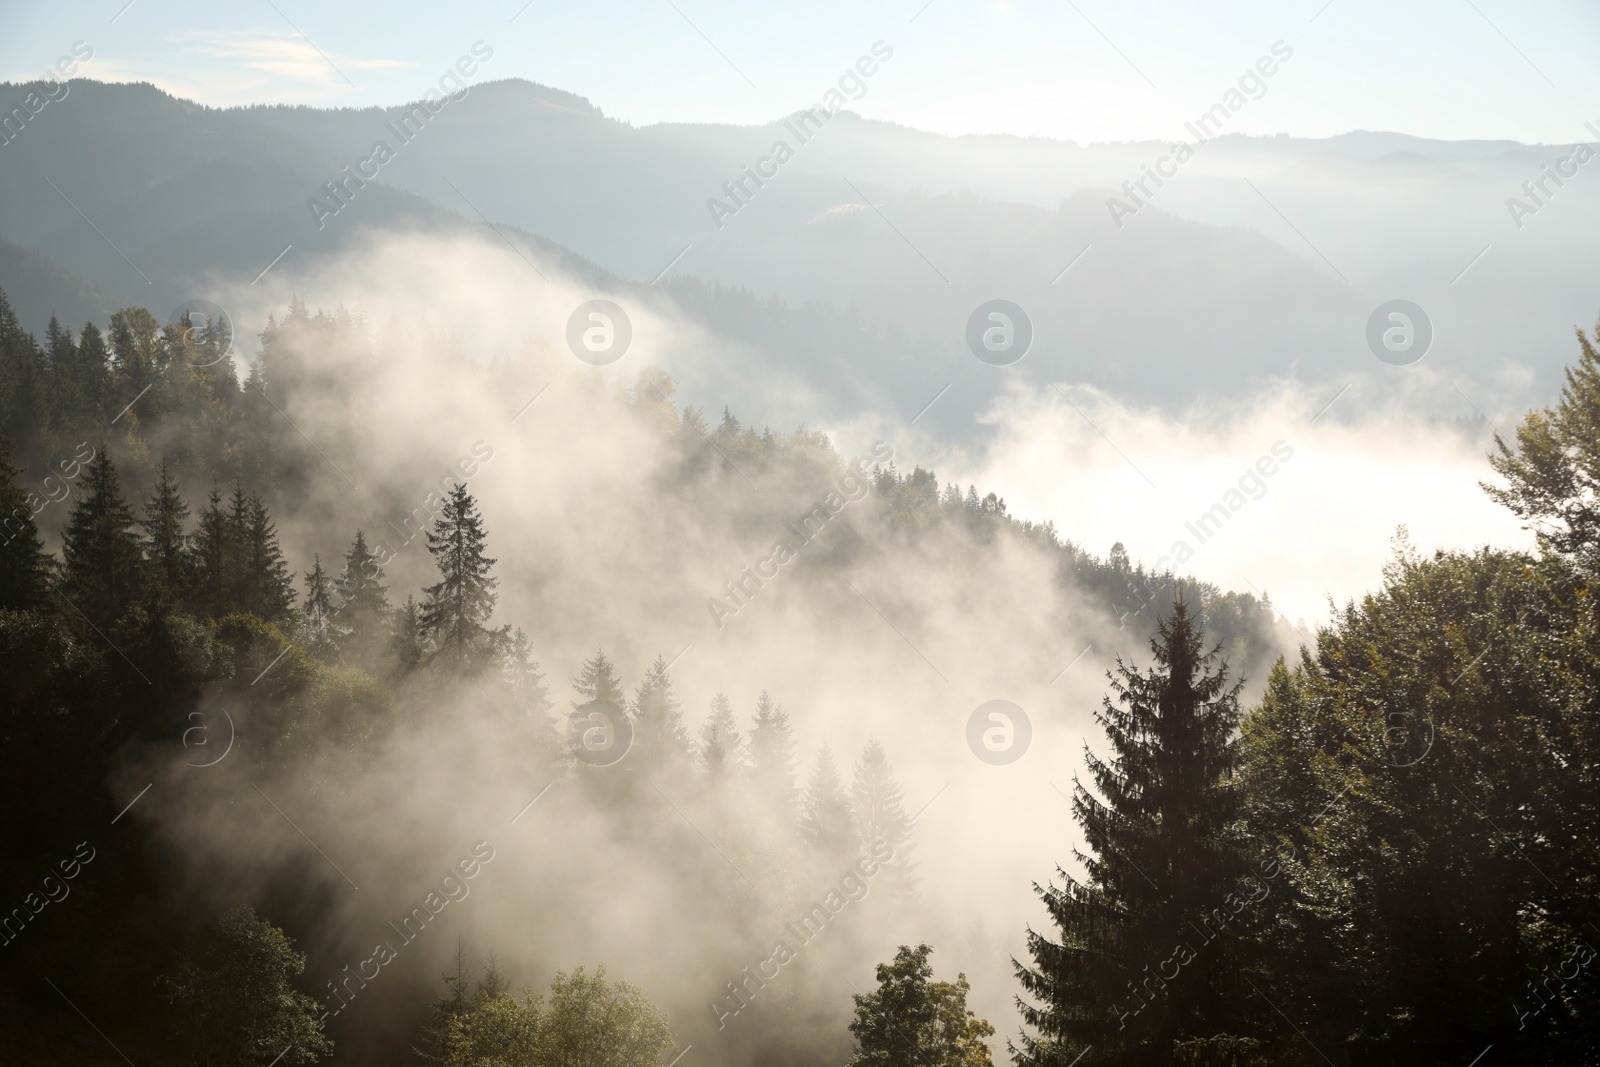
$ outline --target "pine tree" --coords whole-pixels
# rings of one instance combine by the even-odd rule
[[[294,598],[292,577],[280,548],[275,527],[264,503],[259,496],[252,495],[246,499],[241,519],[237,505],[232,520],[236,523],[235,534],[239,548],[237,580],[237,608],[271,621],[286,619],[293,608]]]
[[[748,744],[753,780],[771,815],[782,823],[792,823],[796,815],[796,748],[787,712],[773,702],[764,689],[758,700]]]
[[[391,621],[394,611],[388,600],[382,565],[368,547],[362,531],[358,530],[353,543],[345,556],[343,573],[334,583],[338,588],[338,623],[336,637],[347,662],[370,669],[380,665],[392,647]]]
[[[191,579],[189,603],[191,610],[202,617],[213,618],[229,613],[234,602],[233,576],[235,572],[238,547],[235,529],[228,513],[224,510],[220,492],[214,484],[207,496],[206,505],[198,514],[197,527],[188,542],[188,569]]]
[[[110,356],[101,333],[93,323],[85,323],[81,330],[76,352],[76,363],[73,375],[72,395],[79,406],[74,413],[78,425],[86,427],[97,425],[103,419],[109,419],[112,415],[109,405],[111,394],[110,371]]]
[[[0,436],[25,444],[34,440],[41,421],[45,388],[44,357],[33,337],[22,329],[4,293],[0,291]]]
[[[175,601],[187,592],[190,582],[188,548],[184,530],[190,509],[182,499],[178,483],[171,473],[166,462],[159,469],[158,481],[152,495],[146,503],[141,526],[144,532],[144,552],[149,582],[154,592],[167,601]]]
[[[81,495],[74,506],[63,535],[64,592],[74,606],[95,626],[107,630],[134,602],[140,587],[141,557],[134,516],[122,496],[120,478],[102,442],[95,459],[87,466],[80,483]]]
[[[632,706],[633,717],[635,722],[634,749],[629,760],[649,774],[659,769],[673,770],[688,764],[692,745],[680,711],[681,705],[674,693],[666,662],[659,655],[647,672],[636,691]]]
[[[412,670],[420,664],[426,655],[421,619],[421,610],[414,596],[408,595],[403,605],[394,613],[393,652],[402,671]]]
[[[509,635],[504,652],[503,670],[513,697],[519,705],[542,729],[548,725],[548,712],[555,705],[549,698],[549,687],[539,663],[533,659],[531,641],[519,626]]]
[[[112,313],[110,334],[113,363],[113,382],[119,396],[126,396],[124,403],[131,402],[156,380],[163,366],[161,325],[145,308],[131,307]]]
[[[315,554],[313,571],[305,574],[307,593],[302,609],[308,644],[313,651],[324,657],[331,656],[336,650],[336,631],[333,621],[338,609],[335,603],[330,581],[320,562],[320,554]]]
[[[884,749],[876,738],[871,738],[854,770],[852,801],[858,840],[863,852],[871,851],[878,840],[886,842],[894,849],[894,863],[884,872],[896,896],[904,899],[913,895],[909,851],[911,826],[903,805],[903,790],[894,777]]]
[[[718,692],[713,698],[709,716],[702,725],[699,736],[698,750],[703,770],[712,781],[719,782],[726,781],[743,763],[743,745],[731,704],[724,693]]]
[[[33,519],[33,511],[27,500],[27,495],[18,483],[19,473],[10,460],[10,444],[0,437],[0,609],[30,610],[43,606],[50,569],[50,559],[45,553]]]
[[[622,706],[625,700],[624,690],[621,682],[616,675],[614,666],[602,649],[582,665],[579,677],[573,681],[573,687],[589,701],[608,700]]]
[[[497,634],[486,628],[496,602],[496,580],[488,575],[496,560],[484,555],[486,536],[474,499],[459,482],[445,500],[444,507],[427,536],[428,547],[439,569],[442,580],[426,588],[421,613],[421,632],[432,648],[434,657],[459,670],[479,666],[490,660],[496,648]]]
[[[849,797],[846,793],[830,748],[825,744],[819,751],[802,795],[800,825],[802,838],[828,862],[843,862],[853,855],[855,834]]]
[[[62,434],[73,420],[72,416],[82,405],[77,393],[77,348],[70,331],[62,328],[53,314],[47,326],[44,352],[49,416],[49,423],[52,430]]]
[[[1204,653],[1201,632],[1180,597],[1151,644],[1157,666],[1143,674],[1119,661],[1113,684],[1117,704],[1107,697],[1096,719],[1108,734],[1114,754],[1108,763],[1086,750],[1087,765],[1102,799],[1078,782],[1072,807],[1091,854],[1075,853],[1088,873],[1084,883],[1057,869],[1066,886],[1037,888],[1060,935],[1059,944],[1030,929],[1027,939],[1034,966],[1014,965],[1025,991],[1039,1003],[1022,1005],[1023,1019],[1037,1034],[1023,1034],[1018,1067],[1045,1067],[1068,1061],[1093,1046],[1083,1063],[1170,1063],[1174,1041],[1232,1030],[1251,1016],[1242,1006],[1239,929],[1228,921],[1244,867],[1230,837],[1239,804],[1231,781],[1236,759],[1239,685],[1228,685],[1226,663],[1211,671],[1217,652]],[[1159,973],[1177,967],[1177,978]]]

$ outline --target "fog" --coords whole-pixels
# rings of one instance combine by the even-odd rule
[[[359,721],[281,721],[234,697],[206,701],[212,731],[230,714],[239,753],[208,768],[172,742],[130,752],[117,791],[162,783],[136,811],[172,858],[171,899],[198,912],[292,888],[311,987],[328,1005],[330,1033],[354,1050],[403,1047],[459,943],[470,959],[495,954],[512,982],[539,988],[557,968],[604,965],[669,1010],[678,1039],[712,1062],[735,1062],[811,1019],[845,1047],[849,1000],[900,942],[931,941],[939,974],[968,973],[974,1009],[1007,1036],[1017,1029],[1009,960],[1044,916],[1029,885],[1076,865],[1068,799],[1086,745],[1103,744],[1092,718],[1114,656],[1148,667],[1144,625],[1119,625],[1113,607],[1059,582],[1051,559],[1017,540],[982,544],[956,529],[908,542],[865,520],[875,490],[842,467],[748,469],[707,451],[708,476],[681,489],[662,435],[663,396],[629,408],[618,401],[654,366],[681,383],[673,402],[719,411],[725,387],[792,430],[808,406],[803,385],[755,368],[749,353],[705,333],[661,292],[597,292],[503,242],[370,234],[353,254],[305,273],[286,270],[259,287],[218,285],[249,359],[257,332],[294,299],[359,316],[365,341],[302,352],[319,386],[268,396],[321,458],[302,495],[271,501],[292,567],[336,566],[357,527],[393,554],[387,577],[396,602],[430,580],[430,558],[405,518],[467,456],[500,586],[495,621],[526,629],[556,705],[547,724],[477,688],[425,687]],[[1013,515],[1054,524],[1096,556],[1122,541],[1134,560],[1244,591],[1257,588],[1308,635],[1328,606],[1373,587],[1399,524],[1420,550],[1527,540],[1480,492],[1490,431],[1482,421],[1424,422],[1405,416],[1404,392],[1441,388],[1440,378],[1411,367],[1411,377],[1364,379],[1336,396],[1290,382],[1172,416],[1064,379],[1043,389],[1015,382],[981,411],[987,444],[953,444],[898,415],[868,409],[820,426],[856,469],[933,467],[941,479],[1001,494]],[[762,844],[776,832],[744,786],[714,789],[687,773],[617,788],[628,768],[549,763],[557,722],[578,698],[568,681],[603,646],[630,694],[657,655],[666,660],[692,732],[719,690],[730,698],[744,730],[763,690],[792,715],[804,777],[820,745],[830,745],[845,775],[871,737],[885,745],[912,815],[917,905],[897,904],[879,878],[735,1017],[717,1017],[744,965],[769,959],[787,926],[841,879],[840,863],[790,869]],[[633,323],[632,345],[618,363],[593,368],[572,357],[564,336],[571,309],[593,298],[617,298]],[[830,491],[845,497],[838,517],[728,616],[710,606]],[[1032,743],[1018,762],[990,766],[967,747],[968,716],[989,699],[1013,700],[1032,720]],[[473,849],[494,857],[446,888],[457,896],[410,942],[397,925]],[[1185,528],[1237,487],[1247,501],[1202,544]],[[295,772],[258,777],[273,737],[288,737]],[[341,996],[329,984],[381,964],[378,977]],[[1192,559],[1169,559],[1179,539],[1194,547]],[[382,942],[396,957],[367,963]]]

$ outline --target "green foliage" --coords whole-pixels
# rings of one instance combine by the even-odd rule
[[[27,609],[41,605],[45,597],[49,563],[33,519],[33,511],[26,494],[18,483],[18,471],[10,461],[11,447],[0,437],[0,609]]]
[[[870,852],[877,841],[885,841],[894,849],[895,861],[884,870],[882,877],[897,906],[909,905],[914,891],[913,867],[910,856],[910,821],[903,807],[903,790],[895,778],[883,746],[874,736],[869,741],[855,769],[851,792],[851,806],[856,825],[856,836],[862,855]]]
[[[797,817],[796,769],[797,765],[796,749],[788,714],[763,690],[758,699],[748,745],[752,778],[770,814],[786,823],[791,822]]]
[[[1231,902],[1245,872],[1234,833],[1239,799],[1231,777],[1237,760],[1238,684],[1229,685],[1226,665],[1210,670],[1217,653],[1205,651],[1201,630],[1179,599],[1151,644],[1156,666],[1142,673],[1121,662],[1097,721],[1109,737],[1113,756],[1105,761],[1086,748],[1085,759],[1099,795],[1076,782],[1073,811],[1089,849],[1076,854],[1089,876],[1084,883],[1059,870],[1066,887],[1038,889],[1062,940],[1028,932],[1033,968],[1016,965],[1024,990],[1040,1003],[1022,1005],[1023,1020],[1038,1033],[1023,1035],[1019,1064],[1043,1066],[1094,1048],[1085,1062],[1118,1062],[1118,1056],[1159,1057],[1176,1040],[1210,1031],[1239,1015],[1241,943]]]
[[[313,1063],[333,1053],[333,1042],[322,1033],[315,999],[295,989],[292,981],[305,970],[305,957],[282,931],[247,908],[237,909],[216,922],[183,957],[175,973],[161,981],[163,991],[173,1010],[176,1034],[195,1063],[203,1065],[294,1064]]]
[[[668,1019],[629,983],[607,981],[603,967],[591,976],[580,967],[570,974],[558,972],[551,984],[548,1004],[525,988],[520,999],[506,991],[492,962],[484,968],[484,976],[470,991],[458,956],[457,974],[446,977],[447,995],[435,1003],[432,1050],[424,1050],[425,1059],[449,1067],[659,1067],[660,1056],[673,1046]]]
[[[82,494],[74,505],[63,536],[64,594],[89,622],[103,630],[110,628],[131,605],[141,590],[142,555],[134,517],[122,495],[120,478],[103,443],[84,473],[81,485]]]
[[[931,948],[926,943],[914,949],[900,945],[892,962],[876,966],[877,990],[854,996],[855,1016],[849,1027],[857,1045],[847,1067],[992,1067],[991,1050],[985,1039],[994,1036],[994,1028],[969,1010],[966,1001],[970,987],[964,973],[954,982],[932,981]]]
[[[1593,597],[1587,585],[1561,557],[1489,551],[1418,558],[1403,550],[1386,569],[1383,588],[1342,611],[1296,666],[1275,671],[1264,700],[1244,725],[1246,819],[1254,834],[1280,842],[1288,885],[1266,903],[1275,920],[1266,935],[1268,956],[1279,961],[1266,992],[1289,1016],[1307,1020],[1310,1039],[1376,1062],[1404,1063],[1439,1056],[1468,1060],[1488,1044],[1531,1062],[1593,1062],[1567,1058],[1600,1042],[1600,987],[1585,969],[1548,988],[1535,985],[1595,937],[1593,900],[1600,891],[1600,719],[1600,657]]]
[[[488,574],[496,561],[484,554],[486,535],[475,501],[463,484],[457,484],[445,501],[444,506],[427,536],[428,548],[439,569],[441,581],[427,588],[420,613],[420,636],[431,647],[433,659],[458,670],[476,669],[489,663],[507,634],[486,627],[495,607],[497,581]]]
[[[1568,367],[1557,407],[1529,413],[1517,429],[1514,447],[1496,433],[1497,454],[1490,456],[1492,465],[1508,482],[1504,488],[1485,484],[1484,489],[1534,530],[1543,549],[1582,559],[1592,572],[1600,549],[1600,347],[1599,326],[1594,340],[1577,330],[1580,351],[1577,365]]]
[[[607,981],[603,967],[589,975],[580,967],[569,974],[558,971],[550,986],[549,1005],[541,1020],[541,1062],[552,1067],[660,1067],[660,1056],[674,1046],[667,1018],[637,988],[624,981]]]
[[[1270,1061],[1261,1053],[1261,1043],[1255,1039],[1221,1034],[1206,1038],[1192,1038],[1174,1042],[1173,1057],[1178,1067],[1268,1067]]]
[[[703,770],[711,781],[724,781],[744,766],[744,743],[737,726],[737,721],[730,702],[724,693],[718,692],[713,697],[709,715],[701,726],[697,748]]]
[[[856,844],[856,836],[850,799],[844,787],[830,748],[825,744],[819,751],[802,794],[800,827],[802,837],[821,858],[832,865],[853,858]]]

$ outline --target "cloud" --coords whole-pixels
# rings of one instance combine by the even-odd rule
[[[318,48],[296,32],[258,29],[245,31],[193,30],[170,39],[213,58],[238,61],[246,68],[280,79],[320,88],[340,87],[347,84],[340,72],[404,69],[416,66],[412,62],[389,58],[363,59]]]
[[[1100,556],[1121,540],[1132,558],[1150,565],[1167,556],[1166,566],[1238,591],[1264,590],[1291,620],[1323,621],[1328,596],[1340,604],[1378,586],[1396,527],[1404,524],[1417,548],[1532,547],[1531,537],[1478,487],[1481,480],[1497,480],[1486,459],[1492,436],[1482,421],[1425,420],[1387,403],[1382,383],[1373,380],[1352,388],[1326,416],[1310,421],[1327,400],[1295,383],[1279,383],[1254,396],[1177,413],[1126,404],[1087,386],[1015,387],[994,402],[983,417],[996,436],[979,455],[951,453],[945,463],[961,481],[999,492],[1017,517],[1054,521],[1063,534]],[[1220,503],[1228,513],[1201,528],[1199,520]]]

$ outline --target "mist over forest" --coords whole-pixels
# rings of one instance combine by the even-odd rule
[[[1600,1064],[1600,615],[1600,348],[1595,127],[1472,110],[1432,84],[1372,99],[1373,56],[1328,50],[1356,14],[1324,9],[1194,30],[1188,66],[1162,51],[1185,15],[1151,0],[1146,37],[1109,12],[911,11],[827,47],[828,64],[747,72],[749,27],[792,35],[797,58],[818,48],[812,10],[666,12],[716,77],[760,95],[780,76],[812,88],[760,122],[683,70],[642,91],[612,74],[678,48],[614,30],[616,51],[564,89],[541,83],[523,31],[579,51],[585,20],[528,4],[491,33],[456,11],[355,44],[346,12],[277,11],[271,31],[223,11],[159,33],[132,4],[76,31],[65,14],[6,14],[0,105],[0,981],[0,1063],[47,1065],[432,1064],[448,1067],[1254,1067],[1321,1064]],[[993,105],[971,133],[923,130],[909,96],[936,78]],[[1511,27],[1494,39],[1537,93],[1554,87]],[[1448,33],[1437,50],[1508,93],[1508,77]],[[1001,64],[990,33],[1032,24],[1042,49]],[[1093,103],[1067,95],[1060,75],[1105,88]]]

